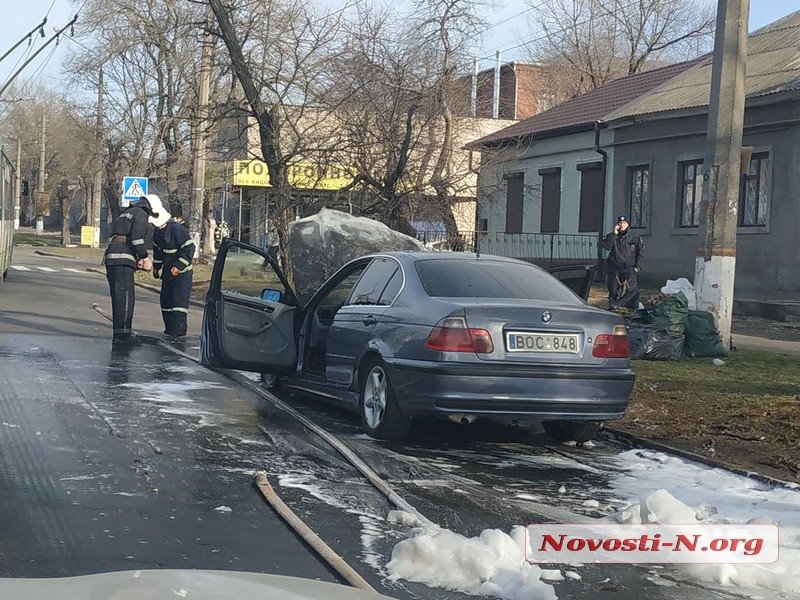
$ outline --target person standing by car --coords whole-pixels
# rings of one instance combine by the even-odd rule
[[[132,203],[114,222],[111,228],[111,234],[102,262],[106,269],[112,303],[113,343],[123,343],[130,342],[132,334],[132,324],[135,302],[134,271],[137,269],[150,270],[152,265],[145,242],[147,232],[148,220],[158,215],[158,211],[161,207],[160,199],[154,195],[147,195]]]
[[[154,249],[153,274],[156,279],[161,278],[160,304],[165,328],[164,333],[168,338],[178,341],[187,334],[187,320],[193,277],[193,260],[195,248],[187,227],[182,223],[171,219],[170,215],[166,213],[153,220],[155,231],[153,239]]]
[[[619,306],[631,309],[637,308],[639,298],[639,293],[637,277],[643,257],[644,244],[641,236],[631,236],[629,221],[625,215],[620,215],[613,231],[606,236],[602,243],[603,248],[609,252],[607,260],[607,284],[609,295],[609,307]]]

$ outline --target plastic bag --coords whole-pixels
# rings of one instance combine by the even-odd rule
[[[684,351],[686,322],[688,317],[688,300],[682,291],[678,293],[659,297],[650,301],[651,307],[648,311],[648,324],[652,325],[667,332],[672,340],[673,345],[672,360],[681,360],[686,357]]]
[[[638,306],[640,298],[640,290],[637,285],[626,292],[626,293],[619,298],[609,300],[609,307],[620,307],[632,310]]]
[[[671,359],[673,352],[673,344],[672,339],[668,333],[664,330],[656,327],[635,323],[628,326],[628,335],[630,350],[631,360],[644,360],[663,361]]]
[[[720,334],[712,314],[705,311],[693,311],[689,310],[685,330],[685,352],[688,357],[722,357],[727,355],[722,343]]]
[[[689,310],[696,310],[696,294],[692,284],[687,278],[679,278],[675,280],[667,280],[666,284],[661,289],[661,293],[667,295],[676,294],[682,292],[688,301],[688,306]]]

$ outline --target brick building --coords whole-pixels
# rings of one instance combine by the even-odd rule
[[[475,75],[468,75],[459,79],[459,85],[463,91],[459,96],[468,99],[463,110],[465,114],[481,118],[496,118],[510,120],[523,120],[550,108],[567,98],[557,98],[553,91],[548,68],[544,65],[519,62],[513,62],[500,65],[498,78],[497,67],[480,71]],[[498,107],[495,112],[495,82],[499,79]],[[473,113],[472,98],[475,105]]]

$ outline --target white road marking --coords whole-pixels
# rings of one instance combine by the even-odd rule
[[[19,265],[11,265],[11,268],[15,270],[22,271],[29,271],[32,270],[27,267]]]
[[[47,272],[57,272],[57,269],[53,269],[49,267],[37,266],[36,268],[42,271]]]
[[[66,269],[62,269],[65,271],[77,273],[84,273],[87,271],[74,268],[64,268]]]

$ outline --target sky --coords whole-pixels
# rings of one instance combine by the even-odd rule
[[[474,55],[481,59],[480,67],[484,69],[492,67],[496,50],[501,49],[503,62],[526,59],[524,50],[516,47],[522,42],[536,36],[536,32],[529,31],[527,18],[533,11],[520,14],[529,7],[519,0],[496,0],[496,8],[484,10],[486,19],[493,26],[486,34],[482,44],[475,46]],[[27,0],[19,2],[6,2],[2,12],[4,25],[0,30],[0,55],[4,54],[47,15],[48,21],[45,30],[48,38],[53,34],[53,28],[65,25],[81,6],[84,0]],[[65,83],[61,79],[61,67],[64,59],[76,44],[65,38],[57,45],[51,44],[25,69],[17,80],[18,83],[32,80],[36,83],[44,83],[57,89]],[[800,0],[751,0],[750,21],[750,31],[757,29],[800,8]],[[0,87],[5,84],[9,77],[29,56],[28,47],[26,42],[0,63]],[[45,41],[36,34],[30,53],[39,49]],[[409,5],[408,0],[393,3],[400,7]],[[76,25],[80,28],[80,16]]]

